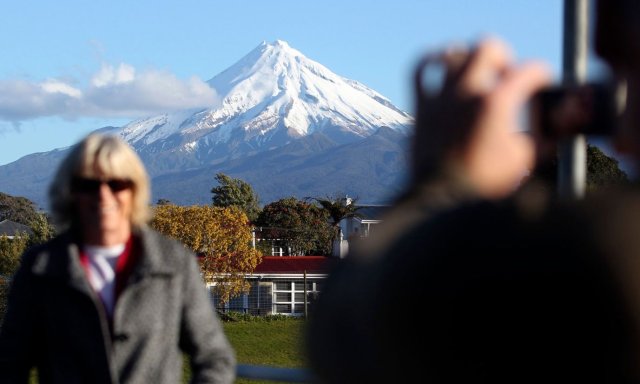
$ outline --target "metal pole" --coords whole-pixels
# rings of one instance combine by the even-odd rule
[[[256,228],[254,227],[253,226],[251,230],[252,232],[252,245],[253,249],[256,249]]]
[[[563,46],[563,84],[568,85],[577,85],[585,82],[587,69],[588,31],[588,21],[589,17],[588,0],[564,0]],[[583,134],[561,140],[558,144],[559,159],[558,166],[558,192],[561,197],[580,198],[584,196],[586,185],[586,139]]]
[[[304,272],[303,276],[304,292],[304,318],[307,319],[307,314],[308,316],[307,309],[307,300],[308,296],[307,287],[307,274],[305,269]]]

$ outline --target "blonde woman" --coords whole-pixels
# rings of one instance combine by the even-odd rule
[[[41,383],[179,383],[182,373],[183,353],[189,354],[193,383],[232,383],[235,378],[235,354],[207,297],[194,255],[181,244],[154,231],[146,225],[149,215],[149,180],[143,165],[133,150],[119,137],[93,133],[74,146],[59,168],[49,191],[52,214],[61,233],[50,242],[26,251],[11,288],[8,310],[0,334],[0,383],[27,383],[30,369],[36,366]]]

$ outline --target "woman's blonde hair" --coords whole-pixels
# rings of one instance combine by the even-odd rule
[[[133,226],[144,226],[150,218],[149,202],[150,198],[150,185],[148,175],[142,162],[133,149],[123,140],[119,136],[97,133],[91,133],[75,145],[59,167],[49,189],[50,208],[53,218],[60,231],[71,227],[76,219],[75,209],[71,189],[72,179],[75,177],[128,179],[132,181],[133,205],[130,219]]]

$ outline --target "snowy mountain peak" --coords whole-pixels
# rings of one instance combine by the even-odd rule
[[[300,55],[300,52],[292,48],[291,47],[287,42],[283,40],[278,39],[273,42],[269,43],[265,41],[262,42],[259,47],[266,47],[267,49],[286,50],[291,50],[296,53]]]
[[[222,104],[202,110],[168,114],[131,123],[121,129],[121,135],[140,150],[145,146],[153,145],[153,151],[163,150],[196,151],[203,162],[209,162],[262,151],[284,145],[293,140],[317,132],[322,133],[337,143],[353,141],[370,135],[383,125],[405,133],[413,123],[412,117],[397,108],[384,96],[356,81],[339,76],[321,64],[308,58],[283,40],[277,40],[272,43],[263,42],[233,65],[208,81],[209,85],[216,90]]]
[[[271,43],[264,41],[255,49],[262,51],[268,50],[286,52],[292,55],[302,55],[300,52],[292,48],[287,42],[283,40],[278,39]]]
[[[413,125],[413,119],[380,94],[357,81],[339,76],[321,64],[308,58],[282,39],[271,43],[263,42],[226,70],[209,80],[209,84],[217,91],[219,103],[203,108],[165,113],[132,122],[122,127],[104,127],[100,131],[118,134],[133,146],[142,159],[153,181],[154,199],[167,198],[180,205],[209,204],[213,175],[222,172],[249,182],[266,202],[290,196],[325,196],[340,191],[374,202],[383,200],[386,194],[397,189],[406,174],[406,135],[399,134]],[[51,167],[61,160],[66,151],[54,151],[43,156],[28,157],[18,166],[0,167],[0,188],[18,196],[28,196],[43,207],[46,199],[44,192],[51,176]],[[14,177],[18,173],[28,178]]]
[[[289,44],[286,41],[278,39],[271,45],[278,46],[285,48],[289,48]]]

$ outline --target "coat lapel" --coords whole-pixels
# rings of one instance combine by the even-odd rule
[[[134,234],[139,240],[139,259],[137,264],[133,270],[129,280],[129,284],[135,283],[146,277],[169,277],[175,273],[174,269],[168,262],[167,258],[164,257],[166,250],[160,249],[160,242],[155,238],[157,234],[147,228],[140,228],[135,230]]]

